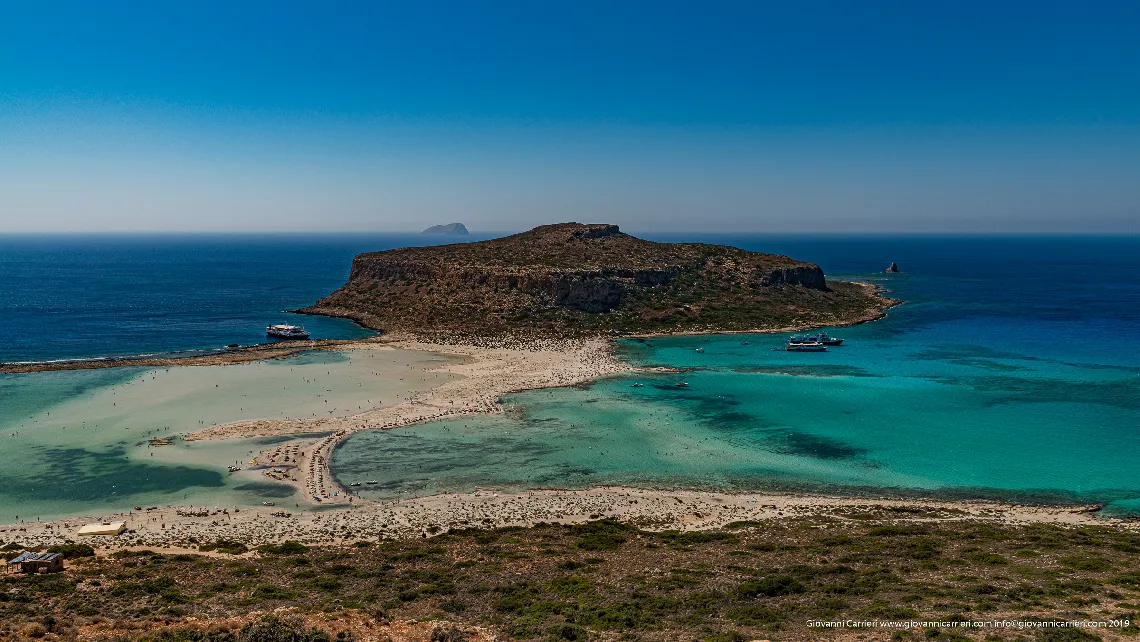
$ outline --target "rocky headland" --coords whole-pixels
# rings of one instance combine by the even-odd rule
[[[435,340],[477,337],[529,336],[536,337],[580,337],[689,332],[756,331],[855,323],[877,318],[894,303],[865,284],[829,281],[817,265],[781,256],[710,244],[653,242],[622,233],[616,225],[565,223],[538,227],[524,233],[481,242],[399,249],[362,254],[355,258],[347,284],[302,312],[349,318],[369,328],[387,332],[397,331]]]

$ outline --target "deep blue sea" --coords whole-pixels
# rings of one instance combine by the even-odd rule
[[[444,242],[447,237],[363,234],[359,235],[262,235],[0,236],[0,316],[5,322],[5,338],[0,344],[0,361],[34,361],[69,358],[132,355],[216,348],[235,343],[246,345],[265,341],[265,327],[272,323],[304,324],[316,338],[358,338],[369,334],[349,321],[289,313],[335,290],[346,281],[353,256],[361,252]]]
[[[778,351],[783,337],[764,335],[682,337],[620,342],[619,354],[633,363],[688,368],[680,375],[630,375],[567,389],[532,391],[507,397],[512,413],[357,434],[334,453],[333,471],[342,481],[379,480],[371,494],[379,498],[483,487],[585,486],[602,483],[750,490],[778,489],[1000,498],[1033,501],[1104,500],[1116,514],[1140,510],[1140,238],[821,237],[688,235],[650,238],[731,244],[820,263],[829,277],[872,280],[907,302],[881,321],[831,331],[847,343],[820,355]],[[7,325],[0,361],[23,361],[191,350],[263,341],[264,325],[281,321],[302,322],[319,338],[361,337],[367,332],[346,321],[288,314],[341,286],[355,253],[438,240],[419,236],[360,236],[162,237],[0,237],[0,310]],[[0,437],[37,423],[46,412],[104,388],[126,385],[136,373],[99,372],[0,376]],[[109,435],[106,442],[70,462],[55,449],[24,465],[95,489],[100,476],[117,479],[138,476]],[[166,492],[173,499],[218,482],[217,473],[187,462],[146,461],[149,497]],[[0,471],[0,506],[27,513],[40,488],[5,496],[10,481]],[[0,455],[23,438],[0,439]],[[904,273],[882,274],[893,260]],[[39,451],[28,445],[20,456],[33,459]],[[140,502],[126,492],[114,502]]]

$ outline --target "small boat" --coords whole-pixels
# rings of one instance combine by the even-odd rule
[[[350,483],[349,486],[354,487],[356,487],[361,486],[361,482],[352,482],[354,483]]]
[[[278,339],[295,340],[309,339],[310,333],[305,330],[303,326],[299,326],[284,324],[268,325],[266,329],[267,336]]]
[[[744,341],[740,344],[743,345],[749,345],[749,343],[748,341]]]
[[[635,383],[631,385],[631,387],[638,388],[642,387],[645,385],[641,383]]]
[[[844,339],[840,338],[831,337],[825,332],[820,332],[815,334],[799,335],[794,335],[789,339],[789,343],[798,344],[806,344],[819,343],[828,346],[837,346],[843,343]]]
[[[789,341],[785,347],[785,351],[806,352],[822,352],[827,350],[827,346],[819,342],[793,342]]]
[[[270,501],[265,501],[261,504],[264,506],[274,506],[275,504],[274,502]]]
[[[702,353],[706,351],[702,348],[697,348],[696,347],[695,352]]]
[[[843,343],[844,339],[840,338],[831,337],[825,332],[821,331],[818,335],[822,343],[829,346],[837,346]]]
[[[236,472],[241,470],[240,466],[232,465],[228,467],[228,471],[232,473],[232,472]]]
[[[680,382],[676,384],[676,387],[683,388],[688,388],[689,384],[686,382]]]
[[[233,350],[238,349],[242,346],[239,344],[228,344],[224,347],[228,350]]]
[[[374,480],[371,480],[364,482],[369,485],[374,485],[378,483],[378,482]]]

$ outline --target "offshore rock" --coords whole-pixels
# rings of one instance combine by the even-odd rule
[[[451,224],[431,226],[420,233],[424,234],[447,235],[469,235],[469,232],[463,223],[452,223]]]
[[[887,273],[899,273],[900,271],[896,263],[892,262],[889,267],[884,271]]]

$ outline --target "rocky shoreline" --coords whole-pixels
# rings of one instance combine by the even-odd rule
[[[407,539],[428,537],[455,529],[473,528],[528,527],[543,523],[576,524],[607,518],[654,531],[700,531],[717,529],[734,522],[775,522],[805,518],[834,520],[834,528],[865,523],[867,513],[878,513],[881,520],[903,523],[969,522],[1002,525],[1048,524],[1072,527],[1097,525],[1140,531],[1140,522],[1095,516],[1094,505],[1043,506],[981,501],[960,501],[662,490],[602,486],[579,490],[553,489],[507,492],[446,493],[419,498],[382,502],[359,502],[331,511],[286,513],[279,508],[259,508],[222,512],[217,509],[194,512],[178,506],[120,514],[0,526],[0,541],[15,542],[27,547],[44,547],[76,540],[77,527],[95,518],[125,521],[128,531],[120,536],[88,537],[83,540],[108,550],[136,547],[194,549],[197,544],[222,540],[240,541],[250,546],[292,540],[314,545],[342,545],[365,539]]]

